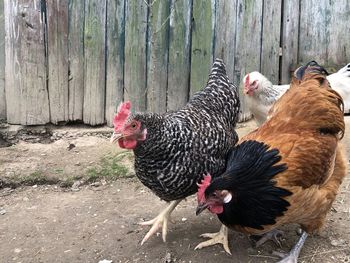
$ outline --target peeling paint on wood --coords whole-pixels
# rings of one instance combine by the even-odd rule
[[[329,1],[329,10],[327,13],[329,23],[327,25],[328,30],[329,34],[329,42],[327,46],[327,56],[328,54],[327,63],[329,66],[334,67],[338,69],[350,62],[350,0],[338,0],[336,1]]]
[[[116,108],[123,99],[124,81],[124,51],[125,31],[124,8],[125,10],[124,0],[108,0],[107,5],[108,6],[107,13],[107,34],[106,75],[106,120],[108,126],[113,126],[113,118],[116,111]]]
[[[32,125],[45,124],[50,121],[48,94],[47,87],[47,83],[44,34],[44,20],[40,1],[22,0],[5,0],[5,22],[6,36],[5,43],[6,51],[5,86],[8,123],[13,124]]]
[[[125,85],[124,96],[126,100],[130,100],[132,104],[132,111],[142,111],[146,110],[146,87],[147,83],[146,74],[146,43],[147,21],[147,4],[143,1],[126,0],[125,27],[125,64],[124,75]]]
[[[148,51],[147,58],[148,63],[147,70],[147,110],[153,112],[166,112],[167,85],[168,73],[167,67],[168,65],[168,57],[169,37],[168,39],[170,12],[170,1],[158,1],[160,0],[151,2],[149,7],[148,26]]]
[[[281,48],[282,46],[281,71],[281,84],[289,83],[291,79],[291,74],[292,70],[296,69],[298,61],[298,49],[299,21],[299,4],[300,0],[292,0],[288,1],[284,1],[283,12],[282,39]]]
[[[261,71],[263,75],[269,76],[269,80],[273,83],[278,83],[279,79],[280,44],[281,22],[282,1],[278,0],[264,0],[263,13],[263,29],[262,36],[261,63]]]
[[[206,84],[213,60],[213,40],[214,36],[215,16],[215,0],[206,0],[202,1],[193,1],[193,9],[192,32],[191,61],[190,91],[190,96],[192,96],[195,92],[203,89]]]
[[[235,68],[234,81],[239,87],[239,93],[241,100],[241,107],[239,121],[244,121],[250,118],[250,114],[244,96],[241,82],[246,73],[253,71],[260,71],[260,56],[262,20],[262,14],[263,10],[262,1],[258,1],[238,0],[237,13],[236,35],[235,46]]]
[[[70,121],[83,120],[83,110],[84,88],[84,22],[85,6],[84,4],[85,0],[69,0],[69,19],[68,42],[69,65],[68,76],[68,88],[69,92],[68,111],[68,118]]]
[[[6,109],[5,90],[5,28],[4,7],[4,1],[0,0],[0,120],[5,119],[6,119]]]
[[[190,49],[191,37],[190,39],[191,27],[192,1],[184,0],[171,0],[171,8],[169,40],[169,50],[168,75],[167,110],[175,110],[185,105],[188,100],[190,73]]]
[[[148,111],[161,112],[178,109],[186,103],[191,95],[205,86],[214,57],[222,58],[226,64],[228,76],[239,89],[241,104],[240,122],[250,117],[242,90],[241,81],[245,73],[256,70],[260,71],[274,83],[290,81],[290,73],[300,64],[314,59],[328,68],[336,70],[350,61],[350,26],[350,2],[346,0],[333,1],[327,0],[291,0],[287,1],[267,0],[262,1],[242,0],[168,0],[136,0],[36,0],[0,0],[0,118],[7,117],[9,123],[33,125],[66,121],[81,121],[93,125],[107,123],[110,127],[117,104],[123,100],[132,100],[132,111]],[[1,22],[5,17],[5,34]]]
[[[298,63],[305,63],[311,60],[315,60],[319,63],[323,65],[327,62],[327,48],[329,44],[329,37],[327,25],[329,25],[330,15],[328,11],[329,9],[328,4],[329,0],[301,0],[300,13],[299,45],[299,58]]]
[[[237,12],[237,8],[236,1],[217,0],[216,9],[216,22],[215,43],[214,58],[222,58],[226,64],[226,68],[229,79],[233,82],[234,80],[235,48],[236,26]],[[234,84],[238,86],[238,82]]]
[[[48,67],[48,84],[50,108],[50,119],[52,123],[56,124],[61,121],[68,121],[68,0],[51,0],[53,1],[47,1],[46,11],[47,9],[47,45]]]
[[[83,116],[84,123],[92,125],[97,125],[105,123],[105,40],[106,6],[106,0],[101,1],[97,0],[87,0],[85,4],[85,20],[84,37],[85,75],[84,80],[85,80]]]

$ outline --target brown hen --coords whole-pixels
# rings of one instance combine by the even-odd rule
[[[330,209],[342,181],[346,174],[346,161],[343,149],[339,141],[343,137],[345,128],[343,113],[343,101],[339,94],[330,88],[324,69],[315,62],[311,62],[307,65],[299,68],[296,72],[290,88],[273,107],[267,121],[259,128],[242,138],[233,149],[228,160],[226,171],[222,175],[211,180],[210,176],[205,178],[199,188],[197,214],[207,208],[212,212],[217,214],[223,225],[219,235],[210,234],[204,235],[214,239],[198,244],[197,249],[228,239],[226,226],[240,232],[251,234],[266,234],[273,236],[279,226],[292,223],[299,224],[304,231],[299,241],[287,256],[280,262],[296,262],[302,246],[308,234],[318,233],[324,224],[327,213]]]

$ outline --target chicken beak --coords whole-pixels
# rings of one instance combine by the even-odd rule
[[[112,137],[111,135],[110,142],[113,143],[114,143],[123,137],[124,136],[120,133],[113,132]]]
[[[208,208],[208,204],[206,203],[201,203],[200,205],[199,203],[196,209],[196,214],[197,216],[206,209]]]

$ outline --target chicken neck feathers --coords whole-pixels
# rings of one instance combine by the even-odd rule
[[[227,168],[223,175],[214,179],[205,192],[209,193],[215,190],[227,190],[231,192],[233,196],[232,201],[224,205],[224,213],[218,215],[220,220],[227,225],[239,225],[242,227],[249,227],[257,229],[263,229],[263,225],[274,224],[278,216],[282,216],[290,204],[282,198],[292,193],[284,189],[276,186],[273,179],[275,175],[286,170],[287,166],[284,164],[277,164],[280,160],[279,151],[275,149],[269,149],[268,145],[255,141],[246,141],[235,147],[230,155]]]

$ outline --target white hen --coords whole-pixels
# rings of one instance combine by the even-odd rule
[[[269,111],[273,104],[289,89],[289,85],[273,85],[265,76],[258,72],[254,71],[246,75],[243,80],[244,92],[247,96],[247,101],[249,109],[257,123],[259,125],[266,121]],[[344,113],[350,113],[350,63],[343,67],[337,72],[327,76],[327,80],[328,80],[332,88],[338,92],[342,96],[344,103]]]

